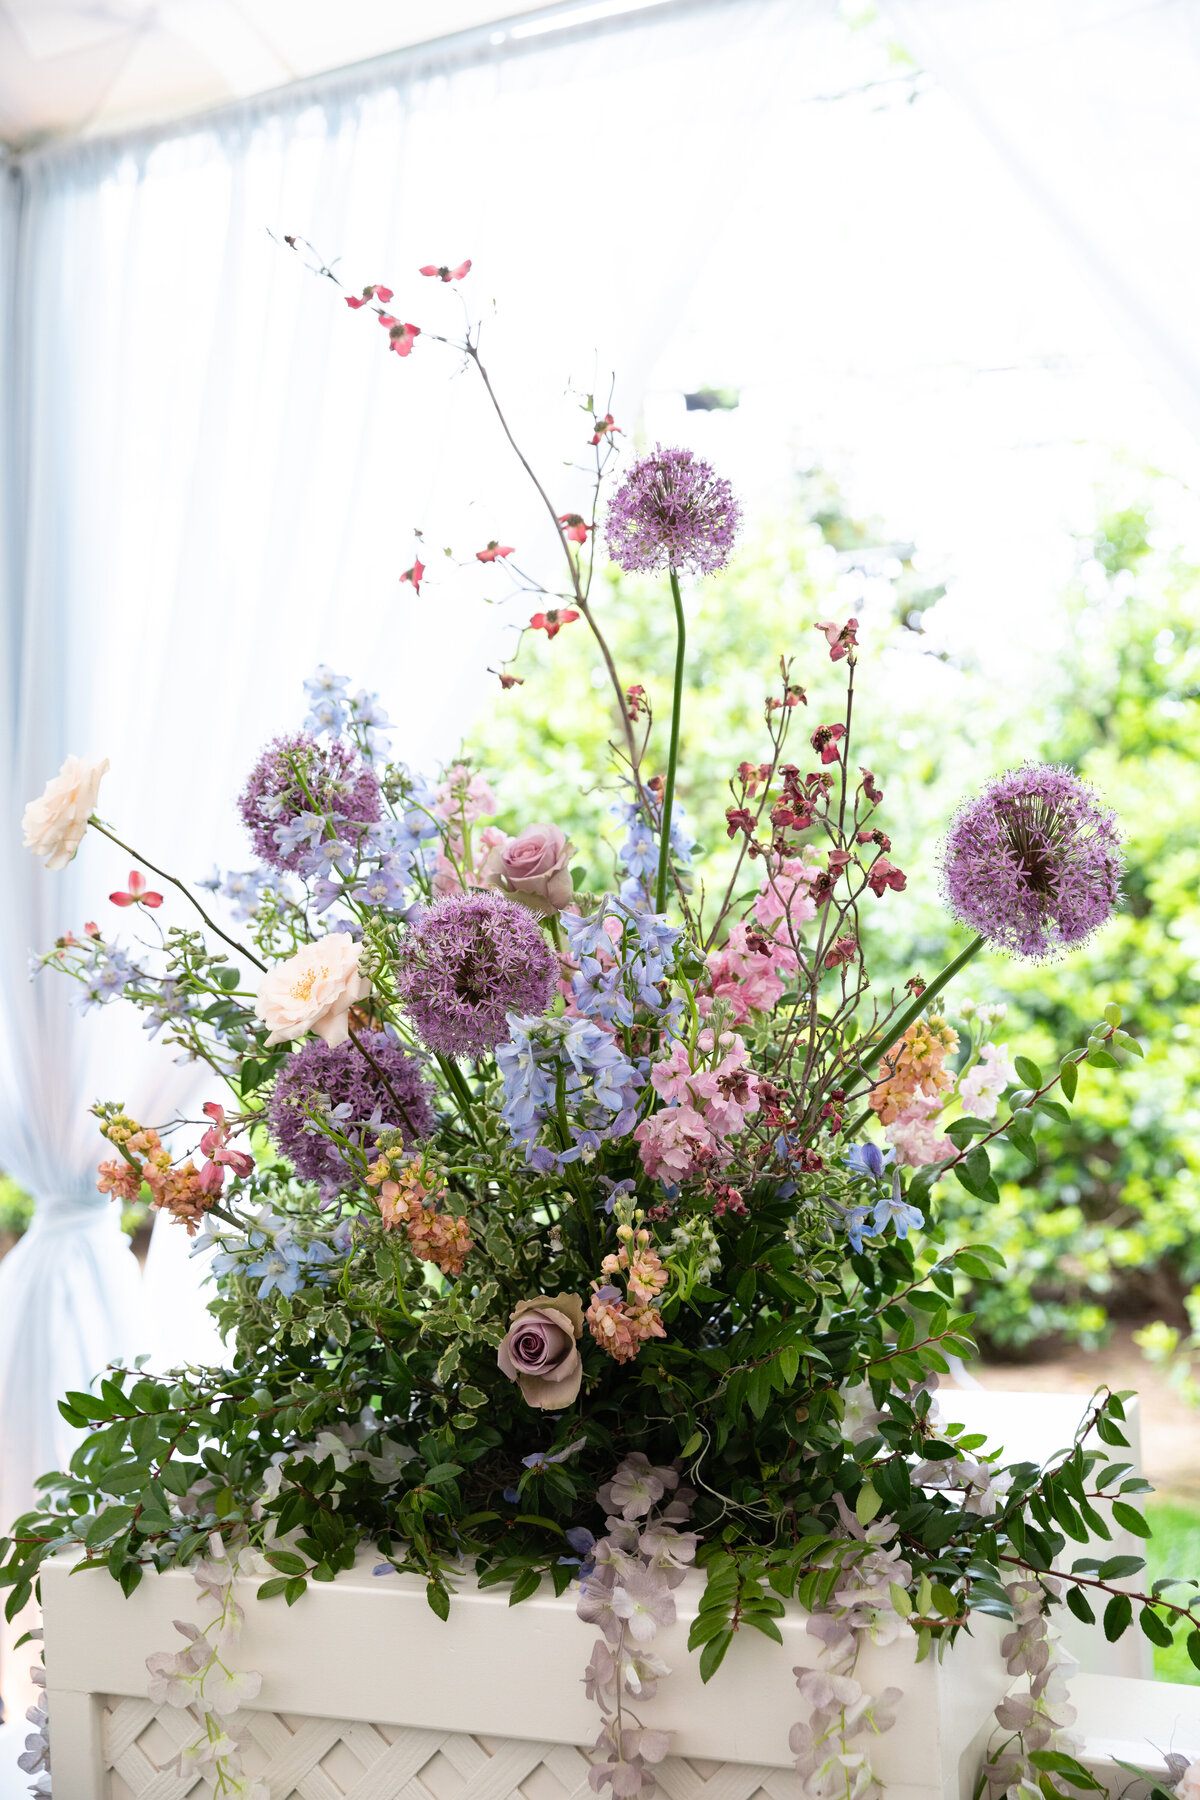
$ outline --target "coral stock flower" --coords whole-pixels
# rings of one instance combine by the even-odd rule
[[[392,300],[394,291],[380,284],[372,284],[363,289],[361,296],[346,296],[346,305],[352,309],[358,309],[374,300],[386,304]]]
[[[136,904],[140,904],[155,910],[162,904],[163,896],[159,892],[147,891],[146,879],[136,870],[130,870],[128,891],[111,892],[109,898],[111,902],[120,907],[126,907]]]
[[[420,594],[420,585],[425,573],[425,565],[417,558],[412,566],[401,574],[399,578],[401,583],[411,583],[416,593]]]
[[[535,614],[530,621],[530,628],[546,631],[548,639],[552,640],[565,625],[576,621],[580,616],[577,610],[552,608],[544,612]]]
[[[500,544],[498,540],[490,540],[485,549],[476,553],[476,560],[482,563],[491,563],[498,559],[506,558],[514,552],[514,547]]]
[[[420,268],[419,273],[426,277],[435,277],[446,283],[463,279],[468,273],[473,265],[471,259],[467,259],[452,269],[449,265],[425,265]]]
[[[570,541],[581,545],[586,542],[587,536],[591,528],[580,514],[568,512],[558,516],[558,523],[564,527],[564,535]]]

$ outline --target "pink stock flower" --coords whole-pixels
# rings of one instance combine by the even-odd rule
[[[819,855],[814,845],[805,847],[800,857],[788,858],[770,857],[764,861],[761,877],[762,889],[754,904],[754,916],[761,925],[770,930],[784,920],[793,927],[816,918],[817,906],[810,893],[811,884],[817,879],[820,869],[814,859]]]
[[[684,1043],[675,1039],[668,1057],[651,1068],[651,1083],[666,1100],[678,1102],[683,1109],[700,1111],[704,1122],[715,1138],[722,1139],[741,1130],[747,1117],[759,1110],[758,1079],[749,1066],[749,1053],[741,1036],[726,1032],[720,1043],[726,1053],[714,1068],[693,1069]],[[703,1056],[713,1055],[713,1031],[701,1031],[697,1047]]]
[[[498,809],[498,801],[486,777],[480,773],[472,773],[465,763],[456,763],[451,766],[436,790],[436,801],[433,809],[435,817],[452,823],[457,827],[463,818],[469,826],[482,817],[494,815]]]
[[[995,1115],[1001,1093],[1016,1077],[1015,1066],[1010,1062],[1005,1046],[989,1043],[983,1046],[980,1059],[960,1080],[958,1092],[963,1112],[977,1118],[988,1119]]]
[[[471,259],[467,259],[453,268],[448,265],[424,265],[420,267],[419,273],[426,277],[437,278],[446,283],[463,279],[471,269],[472,263]]]
[[[128,891],[117,891],[109,894],[109,898],[112,903],[120,907],[126,907],[136,904],[140,904],[152,909],[157,909],[164,901],[161,893],[147,890],[146,878],[136,870],[130,870]]]
[[[484,550],[475,553],[477,560],[481,563],[491,563],[498,559],[506,558],[514,553],[514,546],[503,545],[497,540],[490,540]]]
[[[639,1144],[642,1163],[651,1178],[661,1176],[671,1183],[684,1180],[713,1158],[717,1146],[702,1116],[692,1105],[683,1104],[659,1111],[637,1126],[633,1135]]]
[[[918,1088],[906,1106],[885,1129],[885,1138],[895,1147],[898,1163],[918,1167],[939,1161],[955,1153],[953,1144],[937,1131],[933,1118],[944,1108],[944,1096],[940,1094],[929,1095]]]
[[[210,1160],[200,1172],[200,1184],[207,1191],[219,1191],[223,1181],[225,1167],[229,1167],[236,1175],[244,1178],[252,1173],[255,1165],[252,1155],[227,1148],[232,1129],[226,1124],[224,1110],[218,1102],[208,1102],[201,1109],[213,1122],[201,1138],[199,1149]]]
[[[796,970],[797,959],[790,946],[774,937],[752,932],[746,921],[739,921],[732,929],[725,946],[710,953],[707,958],[713,997],[701,996],[698,1003],[703,1013],[711,1011],[712,999],[723,999],[731,1006],[735,1024],[746,1024],[754,1012],[770,1012],[784,992],[783,974]]]

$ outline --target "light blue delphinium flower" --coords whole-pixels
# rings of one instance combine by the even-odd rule
[[[895,1149],[891,1146],[884,1148],[870,1141],[853,1146],[845,1152],[845,1163],[855,1174],[868,1176],[876,1180],[881,1179],[886,1168],[895,1160]]]
[[[245,1267],[246,1277],[259,1279],[259,1297],[264,1298],[276,1288],[281,1295],[291,1298],[305,1283],[309,1270],[336,1261],[335,1253],[326,1245],[316,1240],[300,1246],[288,1231],[279,1231],[270,1246],[256,1262]]]
[[[871,1217],[872,1209],[864,1204],[847,1209],[843,1216],[843,1224],[850,1247],[855,1254],[862,1254],[864,1236],[867,1232],[867,1225]],[[875,1229],[872,1225],[872,1236]]]
[[[909,1229],[921,1229],[924,1224],[923,1215],[913,1206],[905,1201],[901,1187],[899,1171],[894,1168],[890,1193],[881,1197],[874,1207],[873,1218],[873,1230],[875,1235],[882,1235],[890,1219],[894,1223],[897,1237],[905,1239]]]

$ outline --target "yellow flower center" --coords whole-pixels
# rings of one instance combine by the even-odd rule
[[[289,991],[292,997],[301,1002],[306,1002],[311,998],[312,990],[315,982],[328,976],[328,967],[314,965],[307,969],[292,985]]]

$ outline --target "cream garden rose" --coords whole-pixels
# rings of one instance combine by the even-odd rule
[[[95,807],[101,779],[110,767],[107,757],[101,763],[69,754],[57,775],[48,780],[41,796],[29,802],[24,811],[22,820],[24,847],[46,860],[47,869],[56,871],[65,868],[74,857],[86,832],[89,818]]]
[[[268,1047],[315,1032],[331,1047],[345,1042],[349,1035],[349,1009],[370,994],[371,983],[359,973],[360,946],[346,933],[330,932],[265,973],[260,982],[255,1013],[269,1028]]]

